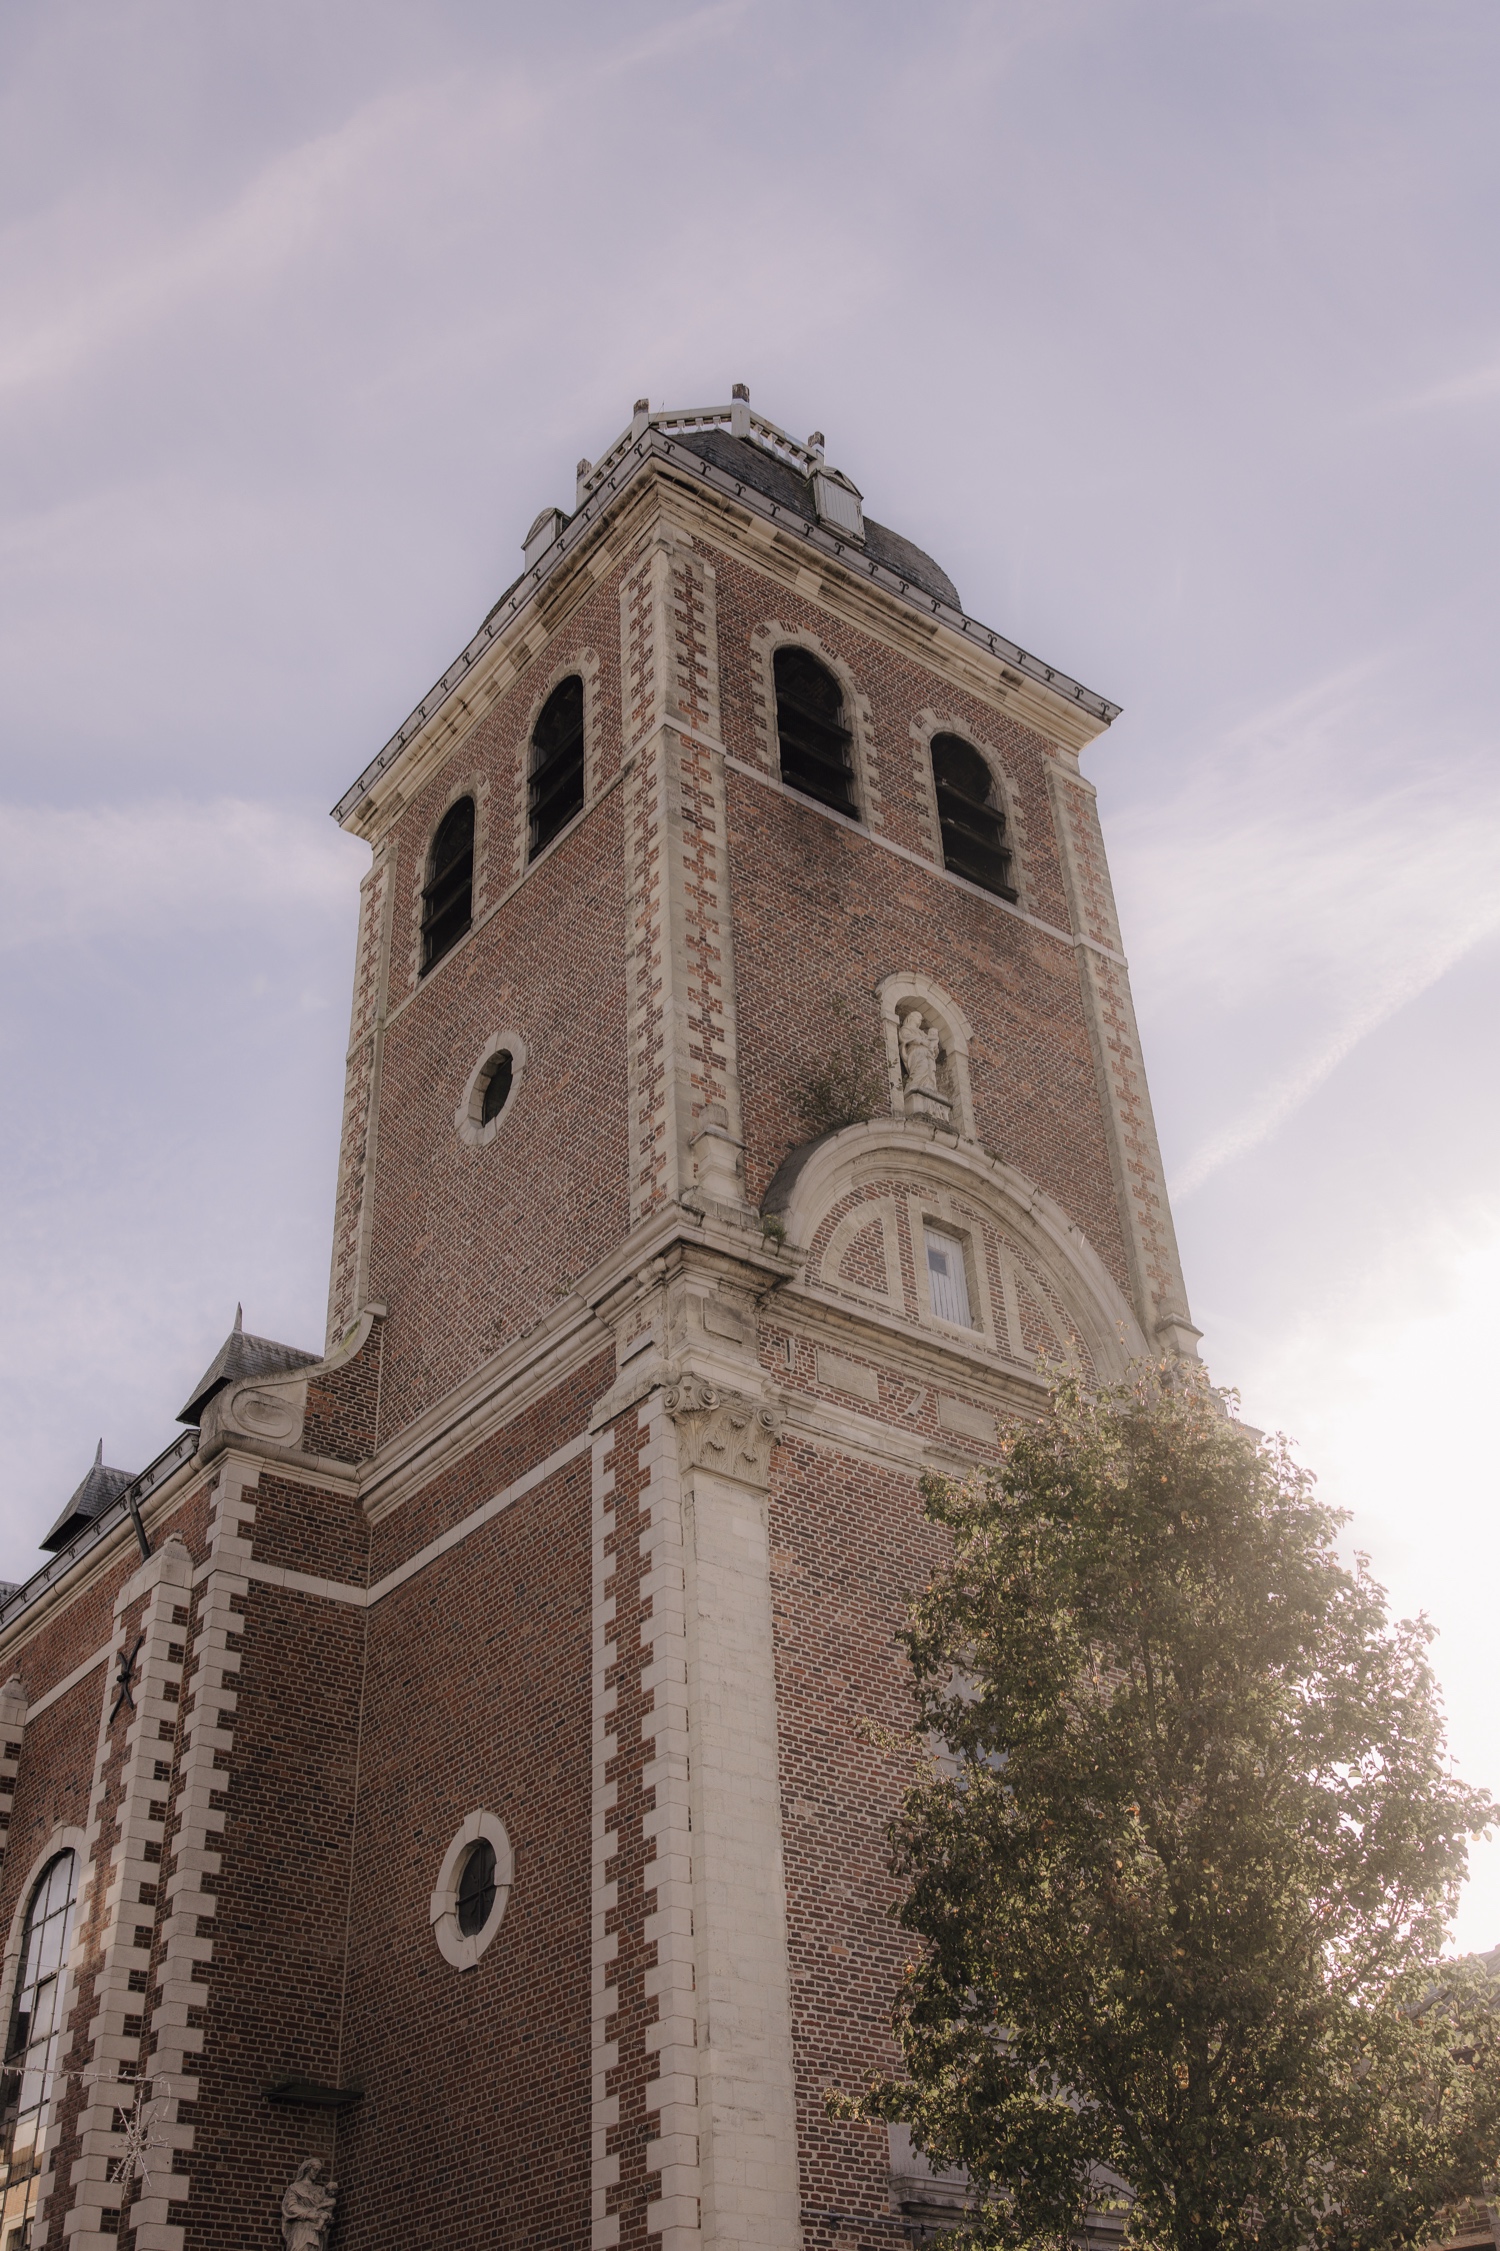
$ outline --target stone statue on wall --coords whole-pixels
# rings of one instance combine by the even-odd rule
[[[312,2156],[301,2163],[282,2200],[282,2229],[285,2251],[323,2251],[337,2196],[337,2183],[322,2184],[316,2177],[323,2169],[323,2161]]]
[[[928,1026],[919,1011],[913,1009],[902,1020],[899,1043],[906,1091],[914,1094],[939,1095],[938,1072],[940,1054],[940,1035],[936,1027]]]

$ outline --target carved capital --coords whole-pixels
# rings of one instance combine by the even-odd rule
[[[663,1403],[677,1426],[684,1468],[699,1468],[763,1488],[768,1485],[771,1452],[780,1434],[780,1419],[773,1407],[760,1400],[723,1388],[692,1374],[676,1376],[663,1390]]]

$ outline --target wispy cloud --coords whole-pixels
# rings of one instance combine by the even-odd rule
[[[86,237],[100,220],[118,236],[120,217],[80,207],[43,217],[45,240],[19,224],[0,237],[0,270],[13,274],[12,316],[0,341],[0,393],[55,381],[202,297],[232,301],[246,291],[260,292],[297,263],[334,254],[350,234],[367,238],[379,231],[382,214],[441,198],[456,164],[483,164],[486,149],[514,142],[540,106],[529,88],[510,73],[490,71],[473,80],[440,79],[376,97],[336,127],[272,155],[225,205],[115,246],[102,267],[85,242],[71,246],[72,257],[39,258],[37,250],[58,250],[48,231],[60,225]]]
[[[1162,1001],[1181,1018],[1199,1013],[1220,1031],[1237,1021],[1255,1029],[1242,1045],[1260,1064],[1259,1084],[1245,1088],[1243,1069],[1225,1076],[1235,1107],[1191,1152],[1171,1186],[1183,1198],[1274,1134],[1368,1037],[1500,927],[1500,895],[1492,876],[1500,833],[1500,785],[1491,763],[1472,750],[1435,745],[1414,774],[1405,716],[1394,712],[1395,667],[1371,664],[1343,670],[1234,728],[1196,764],[1193,779],[1173,803],[1123,825],[1132,889],[1147,903],[1132,950]]]
[[[169,801],[118,808],[69,809],[0,805],[0,953],[39,943],[149,934],[170,926],[181,929],[220,927],[249,915],[259,919],[295,902],[348,914],[367,854],[325,820],[300,818],[283,808],[225,800],[200,804]]]
[[[1500,358],[1477,368],[1443,380],[1401,402],[1397,411],[1415,412],[1456,405],[1465,405],[1500,396]]]
[[[1220,1169],[1262,1144],[1300,1108],[1367,1037],[1430,987],[1500,924],[1500,899],[1474,911],[1456,931],[1416,952],[1363,1006],[1344,1019],[1321,1049],[1269,1084],[1236,1119],[1197,1147],[1170,1185],[1177,1200],[1185,1199]]]

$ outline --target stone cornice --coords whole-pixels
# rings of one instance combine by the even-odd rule
[[[398,763],[404,770],[403,803],[429,763],[425,751],[448,747],[532,659],[525,632],[537,621],[549,636],[565,614],[622,554],[637,526],[643,487],[664,475],[678,495],[700,498],[706,514],[756,536],[757,549],[774,544],[795,569],[808,565],[828,576],[827,596],[865,609],[869,622],[899,629],[921,622],[920,646],[940,645],[946,657],[978,659],[989,675],[991,699],[1012,710],[1011,690],[1028,692],[1017,717],[1074,751],[1118,717],[1119,707],[864,553],[860,546],[767,497],[651,427],[626,449],[551,547],[517,581],[406,720],[335,805],[332,817],[356,833],[373,839],[397,809],[390,783]]]

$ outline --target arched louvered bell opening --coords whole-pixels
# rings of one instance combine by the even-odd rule
[[[466,796],[450,807],[437,828],[430,851],[428,880],[423,892],[422,967],[424,975],[469,929],[472,917],[475,817],[474,801]]]
[[[582,810],[584,802],[584,695],[582,678],[574,675],[562,681],[550,694],[533,729],[529,801],[530,819],[529,859],[535,859],[550,841]]]
[[[845,721],[842,689],[836,677],[806,649],[793,645],[777,649],[773,661],[782,780],[791,787],[848,816],[859,817],[854,785],[851,732]]]
[[[1012,902],[1018,897],[1010,875],[1012,855],[1005,841],[1005,814],[993,801],[993,776],[979,751],[956,735],[944,733],[932,737],[931,752],[945,868]]]

